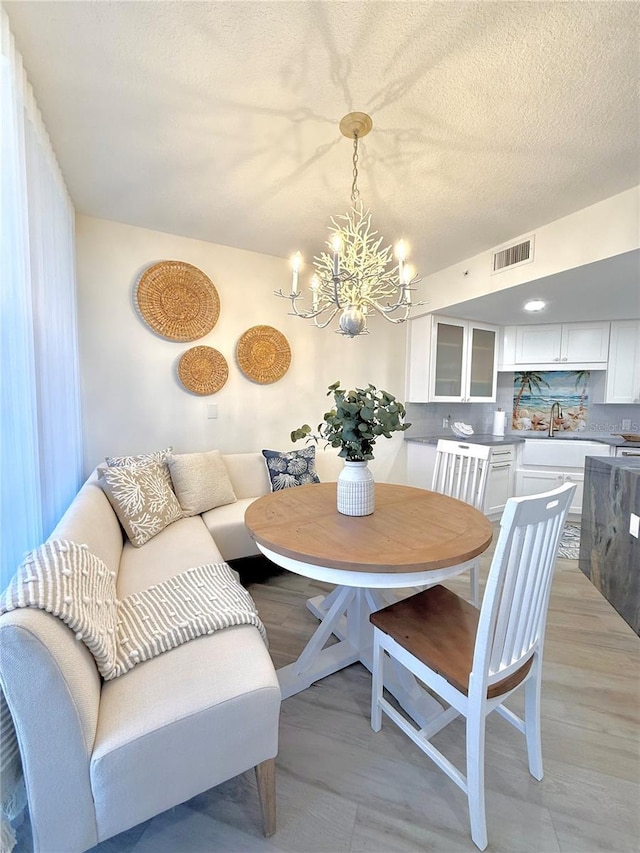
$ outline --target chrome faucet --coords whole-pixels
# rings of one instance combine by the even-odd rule
[[[548,433],[549,437],[552,437],[554,433],[554,411],[557,406],[557,418],[562,419],[563,415],[560,403],[556,401],[552,404],[550,414],[549,429]]]

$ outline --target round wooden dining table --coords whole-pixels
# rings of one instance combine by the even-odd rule
[[[488,518],[470,505],[439,493],[401,485],[375,483],[375,510],[371,515],[358,517],[343,515],[337,511],[337,483],[320,483],[285,489],[259,498],[246,509],[245,524],[261,552],[274,563],[297,574],[336,585],[328,595],[311,598],[306,605],[322,621],[296,661],[277,671],[283,698],[296,694],[320,679],[358,661],[371,670],[373,632],[368,615],[396,599],[385,597],[384,591],[431,586],[466,571],[476,557],[485,551],[491,543],[493,530]],[[388,661],[384,677],[385,686],[424,727],[441,708],[405,671]],[[333,633],[339,641],[325,645]]]

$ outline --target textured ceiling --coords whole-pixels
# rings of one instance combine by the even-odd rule
[[[360,192],[388,243],[403,235],[423,276],[640,183],[639,156],[640,4],[631,2],[315,2],[4,2],[10,21],[76,208],[80,213],[285,257],[300,247],[307,259],[321,248],[330,215],[347,210],[351,183],[351,142],[339,134],[338,120],[351,109],[370,112],[375,128],[361,144]]]

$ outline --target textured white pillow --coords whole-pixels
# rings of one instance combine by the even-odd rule
[[[218,450],[207,452],[171,455],[167,459],[175,493],[185,516],[193,516],[217,507],[235,502],[237,499],[222,457]]]

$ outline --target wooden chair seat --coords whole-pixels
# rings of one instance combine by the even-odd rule
[[[370,614],[371,623],[404,647],[413,656],[443,677],[464,695],[468,695],[469,677],[471,672],[480,612],[477,608],[442,585],[438,585]],[[491,699],[510,691],[524,680],[532,665],[531,657],[514,674],[488,687],[487,698]]]

